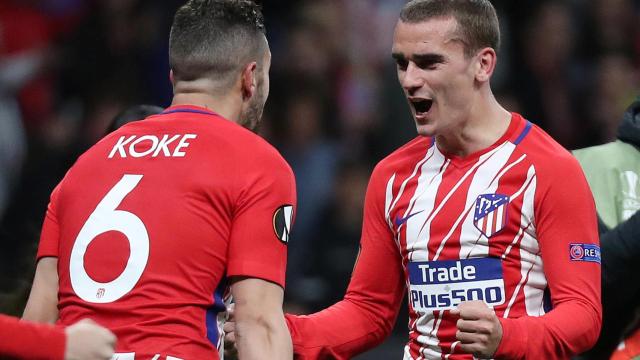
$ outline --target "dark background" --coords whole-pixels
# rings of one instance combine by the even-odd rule
[[[261,133],[284,154],[296,173],[299,201],[297,219],[290,243],[286,307],[290,311],[306,313],[328,306],[343,296],[357,254],[364,192],[373,164],[415,135],[415,130],[395,74],[390,52],[394,23],[405,0],[332,0],[298,1],[271,0],[263,2],[272,54],[271,89]],[[0,256],[0,312],[20,314],[33,276],[35,249],[49,194],[80,153],[101,137],[112,118],[124,108],[143,103],[167,106],[171,98],[167,52],[168,33],[174,11],[183,1],[119,0],[0,0]],[[638,95],[640,52],[640,3],[634,0],[496,1],[503,37],[498,69],[493,79],[493,91],[508,110],[521,112],[571,150],[614,140],[616,126],[626,106]],[[406,314],[401,314],[393,337],[382,347],[359,358],[368,359],[400,358],[406,331]]]

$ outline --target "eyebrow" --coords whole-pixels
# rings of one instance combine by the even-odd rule
[[[415,62],[430,63],[441,63],[445,62],[445,57],[440,54],[429,53],[424,54],[415,54],[409,57],[409,58]],[[403,53],[392,53],[392,58],[396,60],[407,60]]]
[[[399,53],[392,53],[391,57],[396,60],[405,60],[405,58],[403,54]]]
[[[441,63],[445,62],[445,58],[444,56],[440,54],[429,53],[427,54],[416,54],[412,56],[415,62],[430,63]]]

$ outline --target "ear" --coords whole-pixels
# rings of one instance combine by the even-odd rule
[[[173,87],[174,85],[175,87],[175,80],[173,71],[171,68],[169,75],[169,79]]]
[[[252,62],[245,66],[242,72],[241,79],[241,88],[243,99],[247,99],[251,98],[254,94],[256,90],[257,86],[256,74],[257,66],[257,62]]]
[[[490,79],[495,69],[497,61],[497,55],[494,49],[487,47],[478,52],[477,57],[476,80],[480,82],[488,82]]]

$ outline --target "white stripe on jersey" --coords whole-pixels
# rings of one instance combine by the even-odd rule
[[[409,211],[416,215],[408,219],[406,223],[406,247],[412,260],[414,258],[426,260],[428,255],[428,249],[425,247],[419,247],[416,245],[420,242],[429,243],[428,232],[426,239],[420,239],[420,229],[425,223],[430,213],[434,206],[436,194],[442,180],[443,175],[447,168],[450,162],[439,151],[435,151],[431,161],[424,164],[414,193],[404,214],[405,217],[410,215]],[[418,247],[417,253],[412,252]],[[435,143],[431,148],[436,149]]]
[[[521,289],[524,285],[525,302],[526,310],[529,315],[537,314],[540,310],[543,298],[544,290],[546,283],[542,269],[542,261],[539,255],[539,249],[534,228],[532,224],[534,217],[534,210],[533,203],[536,187],[535,169],[531,166],[528,170],[527,176],[526,187],[523,194],[523,200],[520,229],[523,229],[519,247],[521,259],[521,279],[511,295],[508,305],[503,315],[506,319]],[[536,287],[542,286],[540,288],[532,288],[532,285]],[[511,246],[506,251],[510,251]]]
[[[435,320],[435,326],[433,326],[434,317],[432,316],[430,317],[425,326],[432,325],[431,329],[427,335],[422,335],[418,336],[418,340],[422,345],[419,351],[420,355],[417,360],[426,359],[431,359],[435,357],[440,358],[439,340],[436,335],[439,329],[444,312],[440,312]],[[422,334],[426,334],[426,332],[422,332]],[[424,322],[425,317],[422,317]]]
[[[447,194],[442,201],[435,210],[432,211],[427,222],[423,227],[421,231],[426,228],[428,234],[431,222],[462,184],[476,169],[482,165],[496,153],[498,152],[508,144],[514,145],[510,143],[503,143],[503,144],[492,150],[486,154],[482,155],[479,159],[477,163],[472,166],[460,179]],[[438,257],[444,245],[445,241],[442,241],[439,248],[434,256],[433,260],[437,260]],[[421,234],[419,232],[418,236]]]
[[[533,210],[532,208],[528,211],[522,211],[521,216],[521,223],[518,232],[511,243],[507,248],[502,256],[502,259],[505,259],[510,252],[513,247],[520,241],[523,234],[527,229],[531,228],[533,229],[533,221],[534,219]],[[518,198],[522,192],[526,189],[528,189],[530,184],[535,177],[535,170],[533,166],[530,166],[528,170],[527,177],[524,183],[520,189],[510,198],[510,202],[511,202]],[[533,202],[533,198],[527,198],[523,199],[523,203],[530,199],[532,207]],[[535,230],[531,231],[535,233]]]
[[[455,348],[462,342],[458,341],[454,341],[451,346],[451,348],[449,354],[445,355],[445,359],[449,359],[451,355],[455,352]]]
[[[543,269],[543,262],[540,253],[539,244],[537,240],[537,236],[534,225],[526,229],[520,246],[521,266],[524,267],[526,262],[532,263],[532,268],[528,280],[524,285],[525,303],[527,314],[531,316],[539,316],[545,313],[543,303],[544,291],[547,286],[547,282]],[[523,219],[525,219],[533,224],[534,216],[534,209],[533,202],[537,184],[536,177],[533,177],[531,184],[524,194]]]
[[[407,184],[417,173],[422,164],[426,163],[430,158],[433,154],[435,146],[431,146],[427,151],[426,155],[421,161],[417,163],[411,175],[402,183],[398,193],[395,199],[388,208],[385,206],[386,210],[387,210],[385,215],[389,224],[392,226],[394,222],[390,218],[390,212],[395,206],[403,194],[405,188]],[[393,182],[395,178],[395,173],[390,180],[387,185],[387,192],[392,194]]]
[[[385,194],[385,218],[390,227],[394,226],[389,218],[389,215],[391,208],[393,200],[393,185],[395,180],[396,174],[394,173],[388,181],[387,184]]]
[[[493,151],[483,155],[479,158],[478,162],[472,169],[477,168],[468,190],[465,205],[465,211],[459,217],[447,235],[442,240],[433,260],[437,260],[446,243],[455,230],[458,226],[461,219],[466,215],[466,218],[462,225],[461,234],[461,239],[477,239],[482,236],[481,232],[477,229],[473,222],[474,218],[474,213],[472,210],[478,196],[484,193],[494,193],[498,185],[498,178],[493,175],[498,173],[501,177],[505,172],[501,171],[509,159],[515,148],[515,145],[509,142],[505,142]],[[475,243],[468,243],[462,242],[460,248],[460,255],[467,254],[464,258],[473,257],[482,257],[488,255],[488,239],[484,237],[485,243],[482,248],[478,248]]]
[[[497,148],[493,151],[481,156],[478,161],[460,181],[464,181],[470,172],[478,168],[471,182],[465,203],[465,209],[460,215],[445,237],[441,241],[433,260],[438,260],[442,251],[444,246],[465,216],[467,217],[465,221],[462,225],[462,234],[461,238],[472,238],[476,239],[481,235],[480,231],[473,224],[473,211],[471,211],[478,197],[481,193],[494,192],[497,187],[497,180],[492,188],[488,187],[494,183],[492,174],[497,173],[509,159],[516,146],[511,143],[507,142]],[[469,249],[467,253],[467,257],[474,245],[470,244],[471,248],[465,244],[461,244],[460,254],[463,254],[463,249]],[[451,190],[453,192],[460,183],[459,183]],[[444,206],[444,200],[440,207]],[[492,183],[487,184],[488,180]]]

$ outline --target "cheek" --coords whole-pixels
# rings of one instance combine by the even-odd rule
[[[444,102],[450,105],[463,105],[469,102],[470,97],[474,91],[474,84],[473,77],[471,77],[466,73],[457,73],[453,74],[448,74],[439,85],[439,92]]]

